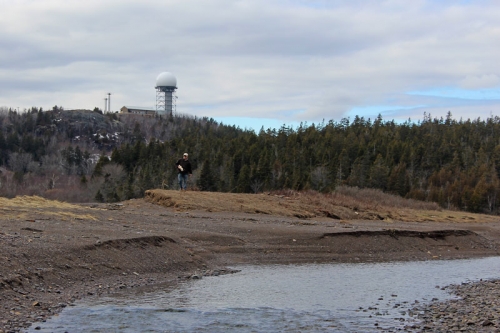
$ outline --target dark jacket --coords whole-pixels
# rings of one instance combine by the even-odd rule
[[[175,165],[179,173],[184,174],[192,174],[192,170],[191,163],[190,164],[189,160],[185,160],[182,158],[178,160]],[[183,169],[183,171],[182,171],[178,168],[179,164]]]

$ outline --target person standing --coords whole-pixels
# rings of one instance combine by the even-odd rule
[[[184,153],[182,159],[180,159],[176,162],[176,166],[178,170],[178,179],[180,190],[186,190],[187,188],[187,183],[189,175],[192,175],[192,169],[190,161],[188,159],[188,153]]]

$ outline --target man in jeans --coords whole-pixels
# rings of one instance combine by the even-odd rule
[[[192,171],[191,164],[188,159],[188,153],[184,153],[182,159],[180,159],[176,162],[176,166],[178,170],[178,178],[180,189],[181,191],[187,189],[187,183],[189,174],[190,175],[192,175]]]

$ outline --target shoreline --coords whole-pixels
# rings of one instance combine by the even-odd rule
[[[212,275],[231,273],[223,270],[232,265],[247,264],[253,265],[270,264],[407,261],[475,258],[499,255],[500,226],[490,223],[422,223],[374,221],[342,221],[324,218],[301,218],[226,212],[214,212],[198,211],[182,212],[148,203],[143,200],[133,200],[117,205],[94,205],[60,209],[64,214],[54,215],[54,208],[29,210],[26,215],[0,216],[0,307],[0,333],[19,332],[33,323],[53,315],[78,299],[109,294],[124,289],[168,283],[175,284],[179,279],[196,278],[205,274]]]
[[[444,288],[449,290],[454,295],[460,298],[454,299],[443,302],[434,302],[412,309],[413,312],[418,313],[415,317],[419,322],[405,326],[405,331],[412,332],[423,332],[427,331],[440,332],[500,332],[500,279],[492,279],[447,286]]]

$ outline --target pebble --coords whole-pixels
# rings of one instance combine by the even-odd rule
[[[415,323],[405,326],[405,331],[412,332],[500,332],[500,280],[489,280],[450,286],[448,289],[459,298],[441,302],[435,302],[425,305],[417,306],[411,310],[417,314]]]

